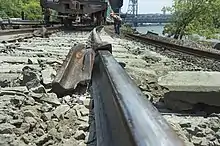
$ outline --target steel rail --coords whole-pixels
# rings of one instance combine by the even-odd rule
[[[17,20],[9,19],[5,19],[1,21],[0,20],[0,24],[5,25],[38,25],[43,24],[43,21],[38,20],[40,21],[36,20]]]
[[[136,39],[142,41],[147,44],[159,47],[163,47],[168,49],[180,52],[187,54],[196,56],[200,57],[204,57],[217,60],[220,60],[220,51],[219,53],[213,52],[207,50],[203,50],[186,46],[184,46],[176,44],[170,42],[164,41],[159,40],[152,37],[147,36],[143,36],[135,34],[126,33],[125,36],[129,38]]]
[[[107,48],[102,47],[102,49],[97,49],[96,52],[97,52],[96,56],[92,75],[91,92],[94,99],[94,107],[96,127],[97,141],[97,146],[184,146],[184,144],[162,116],[160,114],[156,108],[150,103],[126,72],[118,63]],[[100,36],[96,34],[91,35],[99,38],[93,38],[93,40],[98,40],[99,42],[93,42],[96,44],[100,44]],[[94,29],[92,33],[96,33]]]
[[[18,21],[10,20],[9,21],[8,25],[42,25],[45,23],[42,21],[37,21],[23,20]]]
[[[38,36],[38,37],[42,37],[47,36],[58,31],[60,31],[61,28],[58,26],[53,27],[47,28],[47,30],[45,34],[44,35],[41,29],[29,30],[25,30],[27,29],[20,30],[20,29],[16,31],[10,32],[1,33],[1,30],[0,33],[0,43],[11,42],[15,42],[23,39],[27,39],[32,38]]]
[[[7,35],[18,34],[29,33],[34,31],[38,29],[34,28],[36,29],[32,28],[26,28],[24,29],[16,29],[4,30],[0,30],[0,36]]]
[[[66,27],[60,25],[56,25],[52,27],[45,27],[49,30],[58,29],[58,28],[66,31],[89,31],[93,30],[94,26],[79,26],[75,25],[71,27],[66,28]],[[0,30],[0,36],[6,35],[19,34],[26,33],[30,33],[36,30],[38,30],[41,28],[24,28],[20,29],[14,29],[4,30]]]
[[[9,35],[18,34],[31,33],[36,30],[40,30],[42,28],[26,28],[24,29],[18,29],[4,30],[0,30],[0,36]],[[62,28],[58,25],[57,26],[51,27],[46,27],[47,29],[48,30],[50,31]]]

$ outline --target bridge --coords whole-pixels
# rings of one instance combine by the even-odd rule
[[[158,24],[165,23],[169,23],[171,20],[171,16],[173,15],[169,14],[137,14],[136,16],[131,14],[121,14],[121,16],[124,22],[130,24],[132,24],[136,26],[138,25],[142,25],[148,23],[160,23]]]

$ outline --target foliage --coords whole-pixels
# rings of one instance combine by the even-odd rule
[[[123,33],[134,33],[134,29],[131,29],[133,28],[129,25],[124,24],[123,26],[122,24],[121,31]]]
[[[41,12],[40,1],[38,0],[0,0],[0,17],[5,18],[20,18],[21,16],[21,12],[23,11],[25,15],[25,19],[31,19],[29,20],[38,19],[42,18]]]
[[[172,15],[172,21],[171,23],[166,25],[164,31],[164,33],[166,33],[170,36],[172,36],[177,39],[182,39],[183,35],[198,34],[204,36],[208,38],[216,38],[215,34],[219,33],[220,31],[220,11],[218,10],[220,7],[220,0],[174,0],[173,6],[166,9],[168,10],[166,11],[170,11]]]
[[[23,10],[27,17],[25,18],[30,20],[34,19],[38,19],[42,18],[41,5],[40,7],[39,1],[33,0],[30,1],[23,6]]]

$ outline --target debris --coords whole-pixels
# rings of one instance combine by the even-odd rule
[[[91,79],[91,75],[94,61],[95,53],[93,50],[94,49],[89,49],[83,44],[79,44],[71,49],[68,54],[62,66],[56,76],[53,82],[52,86],[53,92],[57,93],[58,95],[62,95],[68,91],[71,91],[75,89],[80,82],[87,81]]]
[[[46,134],[44,134],[44,135],[38,138],[37,139],[35,142],[38,146],[40,146],[44,144],[52,138],[50,135]]]
[[[45,102],[45,103],[42,104],[38,110],[42,111],[43,112],[47,112],[51,111],[53,107],[52,106],[52,105]]]
[[[34,112],[30,110],[25,110],[24,112],[24,116],[27,117],[35,117],[36,116]]]
[[[57,95],[54,93],[46,93],[48,94],[44,94],[43,97],[40,98],[41,101],[44,101],[48,103],[52,104],[56,106],[61,104],[58,98],[57,99]]]
[[[39,86],[32,88],[28,89],[31,91],[29,92],[40,93],[46,93],[46,91],[43,85],[39,85]]]
[[[43,27],[39,29],[34,31],[33,34],[33,36],[38,37],[42,37],[43,38],[48,37],[47,29],[43,26]]]
[[[84,107],[85,108],[81,108],[80,111],[81,115],[84,116],[88,116],[89,114],[89,109]]]
[[[63,99],[66,103],[70,103],[72,99],[72,97],[68,95],[66,96],[64,96]]]
[[[85,135],[84,131],[80,130],[77,130],[74,136],[75,139],[80,140],[84,140],[85,139]]]
[[[41,118],[45,121],[47,121],[51,120],[51,118],[53,115],[53,113],[51,112],[45,112],[47,113],[43,113]]]
[[[220,77],[220,73],[218,72],[201,72],[184,71],[180,72],[170,72],[166,75],[159,78],[158,80],[158,84],[169,89],[169,91],[164,95],[164,99],[168,107],[172,108],[171,109],[179,111],[180,110],[185,110],[192,109],[193,105],[200,103],[201,103],[213,106],[220,106],[220,102],[219,97],[220,93],[219,91],[220,83],[217,81]]]
[[[30,83],[32,86],[32,88],[38,86],[40,82],[40,80],[39,75],[38,75],[36,70],[32,68],[28,67],[30,66],[26,66],[22,69],[23,79],[22,84],[25,85],[29,82],[32,82]],[[31,87],[27,86],[29,90]],[[34,79],[34,83],[33,81]]]
[[[31,128],[35,127],[35,126],[37,122],[33,117],[25,117],[24,121],[29,124],[30,124]]]
[[[83,104],[86,108],[91,109],[92,107],[91,106],[92,102],[91,104],[91,99],[88,99],[88,98],[84,100],[83,103]]]
[[[28,123],[22,123],[20,128],[21,132],[21,134],[28,132],[30,128],[30,124]]]
[[[35,131],[37,136],[42,136],[46,133],[40,128],[37,128],[36,131]]]
[[[35,100],[31,97],[27,96],[25,102],[26,105],[34,105],[35,104]]]
[[[3,123],[1,124],[0,125],[0,134],[12,134],[13,133],[13,129],[17,128],[15,126],[8,123]]]
[[[52,67],[48,66],[47,68],[41,71],[42,76],[43,80],[43,84],[47,86],[50,85],[51,85],[52,82],[56,75],[56,72]]]
[[[60,116],[65,114],[70,108],[68,105],[62,105],[58,106],[55,110],[54,113],[58,119],[59,117],[60,119]]]
[[[31,135],[25,134],[20,138],[27,144],[29,144],[33,139],[33,137]]]
[[[87,123],[82,122],[84,123],[80,124],[78,129],[81,130],[85,131],[85,132],[89,130],[89,124]]]

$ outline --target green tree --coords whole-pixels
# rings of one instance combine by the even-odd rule
[[[218,9],[220,8],[220,0],[174,0],[174,5],[170,8],[166,8],[170,11],[172,15],[172,19],[171,23],[165,26],[164,33],[166,33],[170,35],[168,36],[172,36],[176,39],[181,39],[185,35],[194,34],[194,33],[211,38],[215,37],[215,34],[219,32],[220,22],[220,13]]]
[[[39,0],[0,0],[0,17],[5,18],[20,18],[21,16],[21,12],[23,11],[25,13],[26,19],[31,19],[31,20],[35,19],[39,19],[42,18],[41,13],[41,9]]]
[[[37,19],[41,19],[42,17],[41,7],[40,6],[39,1],[33,0],[29,0],[29,2],[27,2],[27,3],[23,5],[22,9],[24,12],[26,16],[26,19],[32,20]]]
[[[1,13],[0,14],[4,15],[0,17],[18,17],[20,14],[20,10],[22,6],[23,2],[22,4],[22,1],[18,0],[0,0],[0,9]]]

